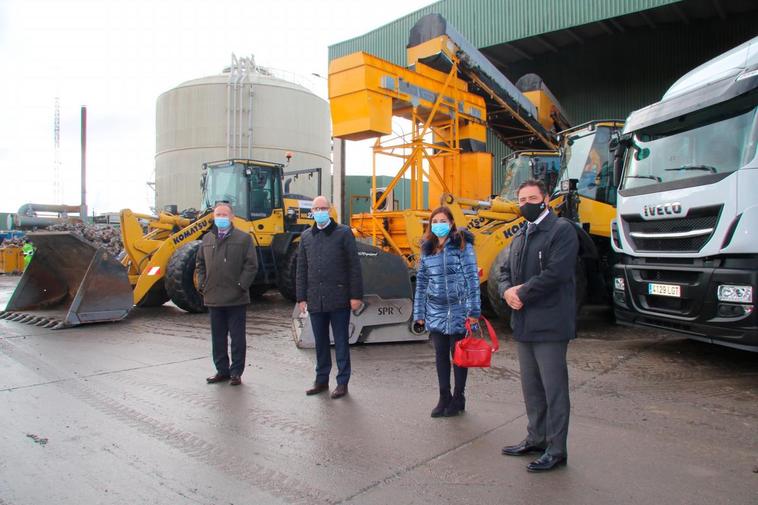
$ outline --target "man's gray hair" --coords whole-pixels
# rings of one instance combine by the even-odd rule
[[[234,215],[234,210],[232,206],[229,202],[216,202],[213,208],[214,211],[220,207],[227,207],[232,215]]]

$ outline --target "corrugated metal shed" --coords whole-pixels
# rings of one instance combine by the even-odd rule
[[[486,47],[602,20],[674,3],[680,0],[441,0],[361,36],[329,46],[329,60],[358,51],[363,51],[405,66],[405,47],[411,27],[423,16],[430,13],[439,13],[473,44],[479,48]]]

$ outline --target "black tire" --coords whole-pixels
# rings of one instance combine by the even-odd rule
[[[504,248],[497,256],[491,266],[488,274],[486,286],[487,300],[492,311],[499,319],[508,322],[510,321],[511,310],[499,292],[498,283],[500,268],[509,259],[509,248]]]
[[[180,308],[188,312],[195,313],[207,312],[207,308],[203,303],[202,297],[198,291],[195,282],[195,266],[197,253],[201,245],[201,241],[193,241],[181,247],[173,254],[168,263],[165,279],[166,290],[172,302]]]
[[[299,243],[294,242],[290,245],[290,249],[285,256],[279,268],[279,275],[277,281],[277,286],[280,292],[285,299],[291,302],[296,302],[296,283],[297,263],[298,249]]]
[[[156,307],[161,306],[171,299],[165,288],[164,279],[161,279],[153,285],[153,286],[137,304],[138,307]]]

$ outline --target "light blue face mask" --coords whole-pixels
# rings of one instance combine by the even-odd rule
[[[322,226],[328,223],[330,219],[329,212],[326,210],[313,211],[313,217],[318,225]]]
[[[231,224],[230,218],[226,217],[214,217],[214,222],[217,228],[222,229],[220,230],[225,230],[229,228]]]
[[[437,223],[432,223],[431,228],[432,233],[436,236],[440,238],[446,237],[449,233],[451,228],[450,224],[445,222],[439,222]]]

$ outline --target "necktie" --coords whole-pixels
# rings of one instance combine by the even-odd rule
[[[527,246],[530,235],[535,231],[536,225],[531,222],[527,224],[523,245],[521,251],[519,274],[520,280],[523,281],[524,279],[524,274],[523,270],[525,262],[525,258],[527,253]]]

